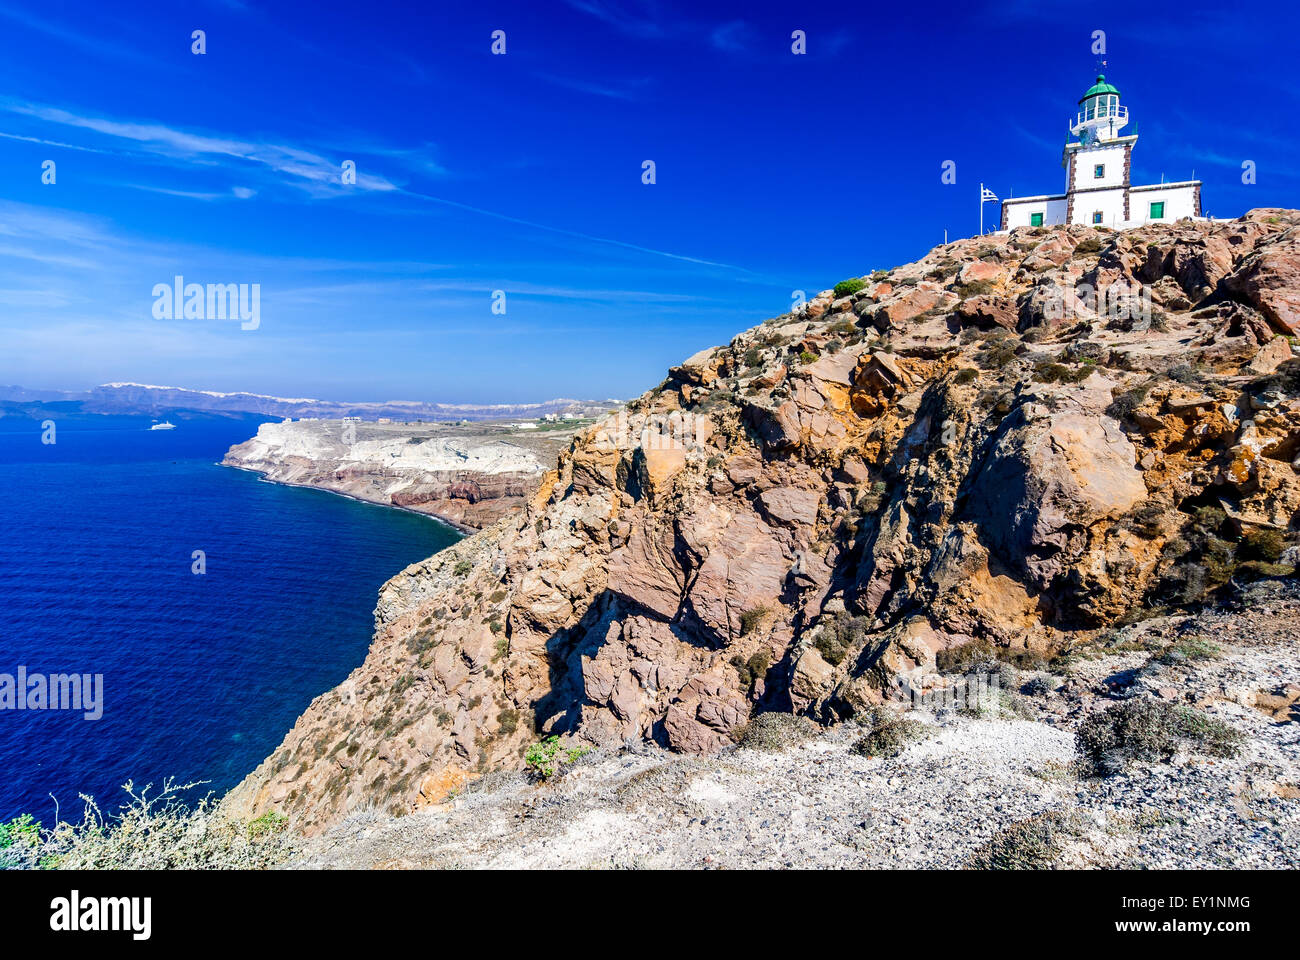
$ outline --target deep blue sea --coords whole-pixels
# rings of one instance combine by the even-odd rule
[[[57,797],[64,819],[80,817],[79,793],[91,794],[108,811],[125,799],[121,783],[210,780],[200,792],[228,790],[272,751],[312,699],[338,683],[363,660],[370,640],[378,587],[392,575],[458,539],[458,533],[430,518],[317,491],[274,485],[253,474],[217,465],[229,445],[251,437],[262,418],[178,420],[173,431],[148,431],[148,417],[92,417],[57,420],[57,443],[43,446],[38,420],[0,418],[0,672],[103,674],[103,717],[89,722],[79,713],[0,710],[0,821],[27,811],[49,824]],[[195,549],[206,554],[206,574],[192,573]]]

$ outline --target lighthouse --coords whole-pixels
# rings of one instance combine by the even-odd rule
[[[1074,114],[1067,122],[1068,133],[1061,160],[1066,172],[1065,193],[1010,198],[1002,202],[1002,229],[1067,224],[1083,224],[1122,229],[1149,223],[1201,217],[1201,181],[1191,180],[1141,186],[1131,184],[1132,154],[1138,138],[1137,133],[1123,133],[1130,120],[1128,107],[1122,102],[1120,90],[1100,74],[1078,101]]]

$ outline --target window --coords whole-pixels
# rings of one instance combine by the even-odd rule
[[[1094,178],[1099,179],[1104,178],[1105,174],[1105,164],[1098,164],[1094,166]]]
[[[1150,214],[1149,219],[1154,220],[1163,219],[1165,215],[1165,201],[1150,202]]]
[[[1031,213],[1030,220],[1030,225],[1033,227],[1039,227],[1043,226],[1044,214],[1040,212],[1038,213]]]
[[[1092,216],[1092,224],[1098,225],[1103,223],[1103,213],[1100,211],[1095,211]]]

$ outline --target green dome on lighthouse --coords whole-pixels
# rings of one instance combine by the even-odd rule
[[[1086,100],[1092,97],[1104,95],[1113,95],[1118,96],[1119,92],[1117,88],[1111,84],[1107,83],[1104,74],[1099,74],[1096,79],[1096,83],[1080,98],[1079,103],[1083,103]]]

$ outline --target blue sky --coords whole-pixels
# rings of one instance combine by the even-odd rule
[[[1059,156],[1067,119],[1096,70],[1091,32],[1106,30],[1106,70],[1138,123],[1133,180],[1203,178],[1206,211],[1233,217],[1254,206],[1300,206],[1294,125],[1300,106],[1294,47],[1300,15],[1284,4],[1163,6],[1035,2],[896,5],[569,0],[507,4],[267,3],[215,0],[183,4],[0,3],[0,382],[59,389],[122,380],[336,399],[518,401],[551,397],[630,397],[657,383],[669,365],[789,307],[793,290],[818,291],[845,277],[913,260],[944,238],[976,233],[980,180],[1004,197],[1062,190]],[[225,320],[155,320],[151,288],[179,273],[191,282],[261,284],[261,325],[254,331]],[[792,30],[807,31],[807,55],[791,54]],[[506,55],[491,54],[491,32],[506,31]],[[206,54],[191,54],[192,30],[206,31]],[[1242,161],[1256,162],[1257,184],[1241,184]],[[355,161],[358,183],[341,183],[342,161]],[[490,312],[495,289],[506,291],[506,315]],[[956,162],[957,184],[941,183],[943,161]],[[655,161],[657,183],[642,184],[642,161]],[[41,184],[43,161],[55,161],[56,183]]]

